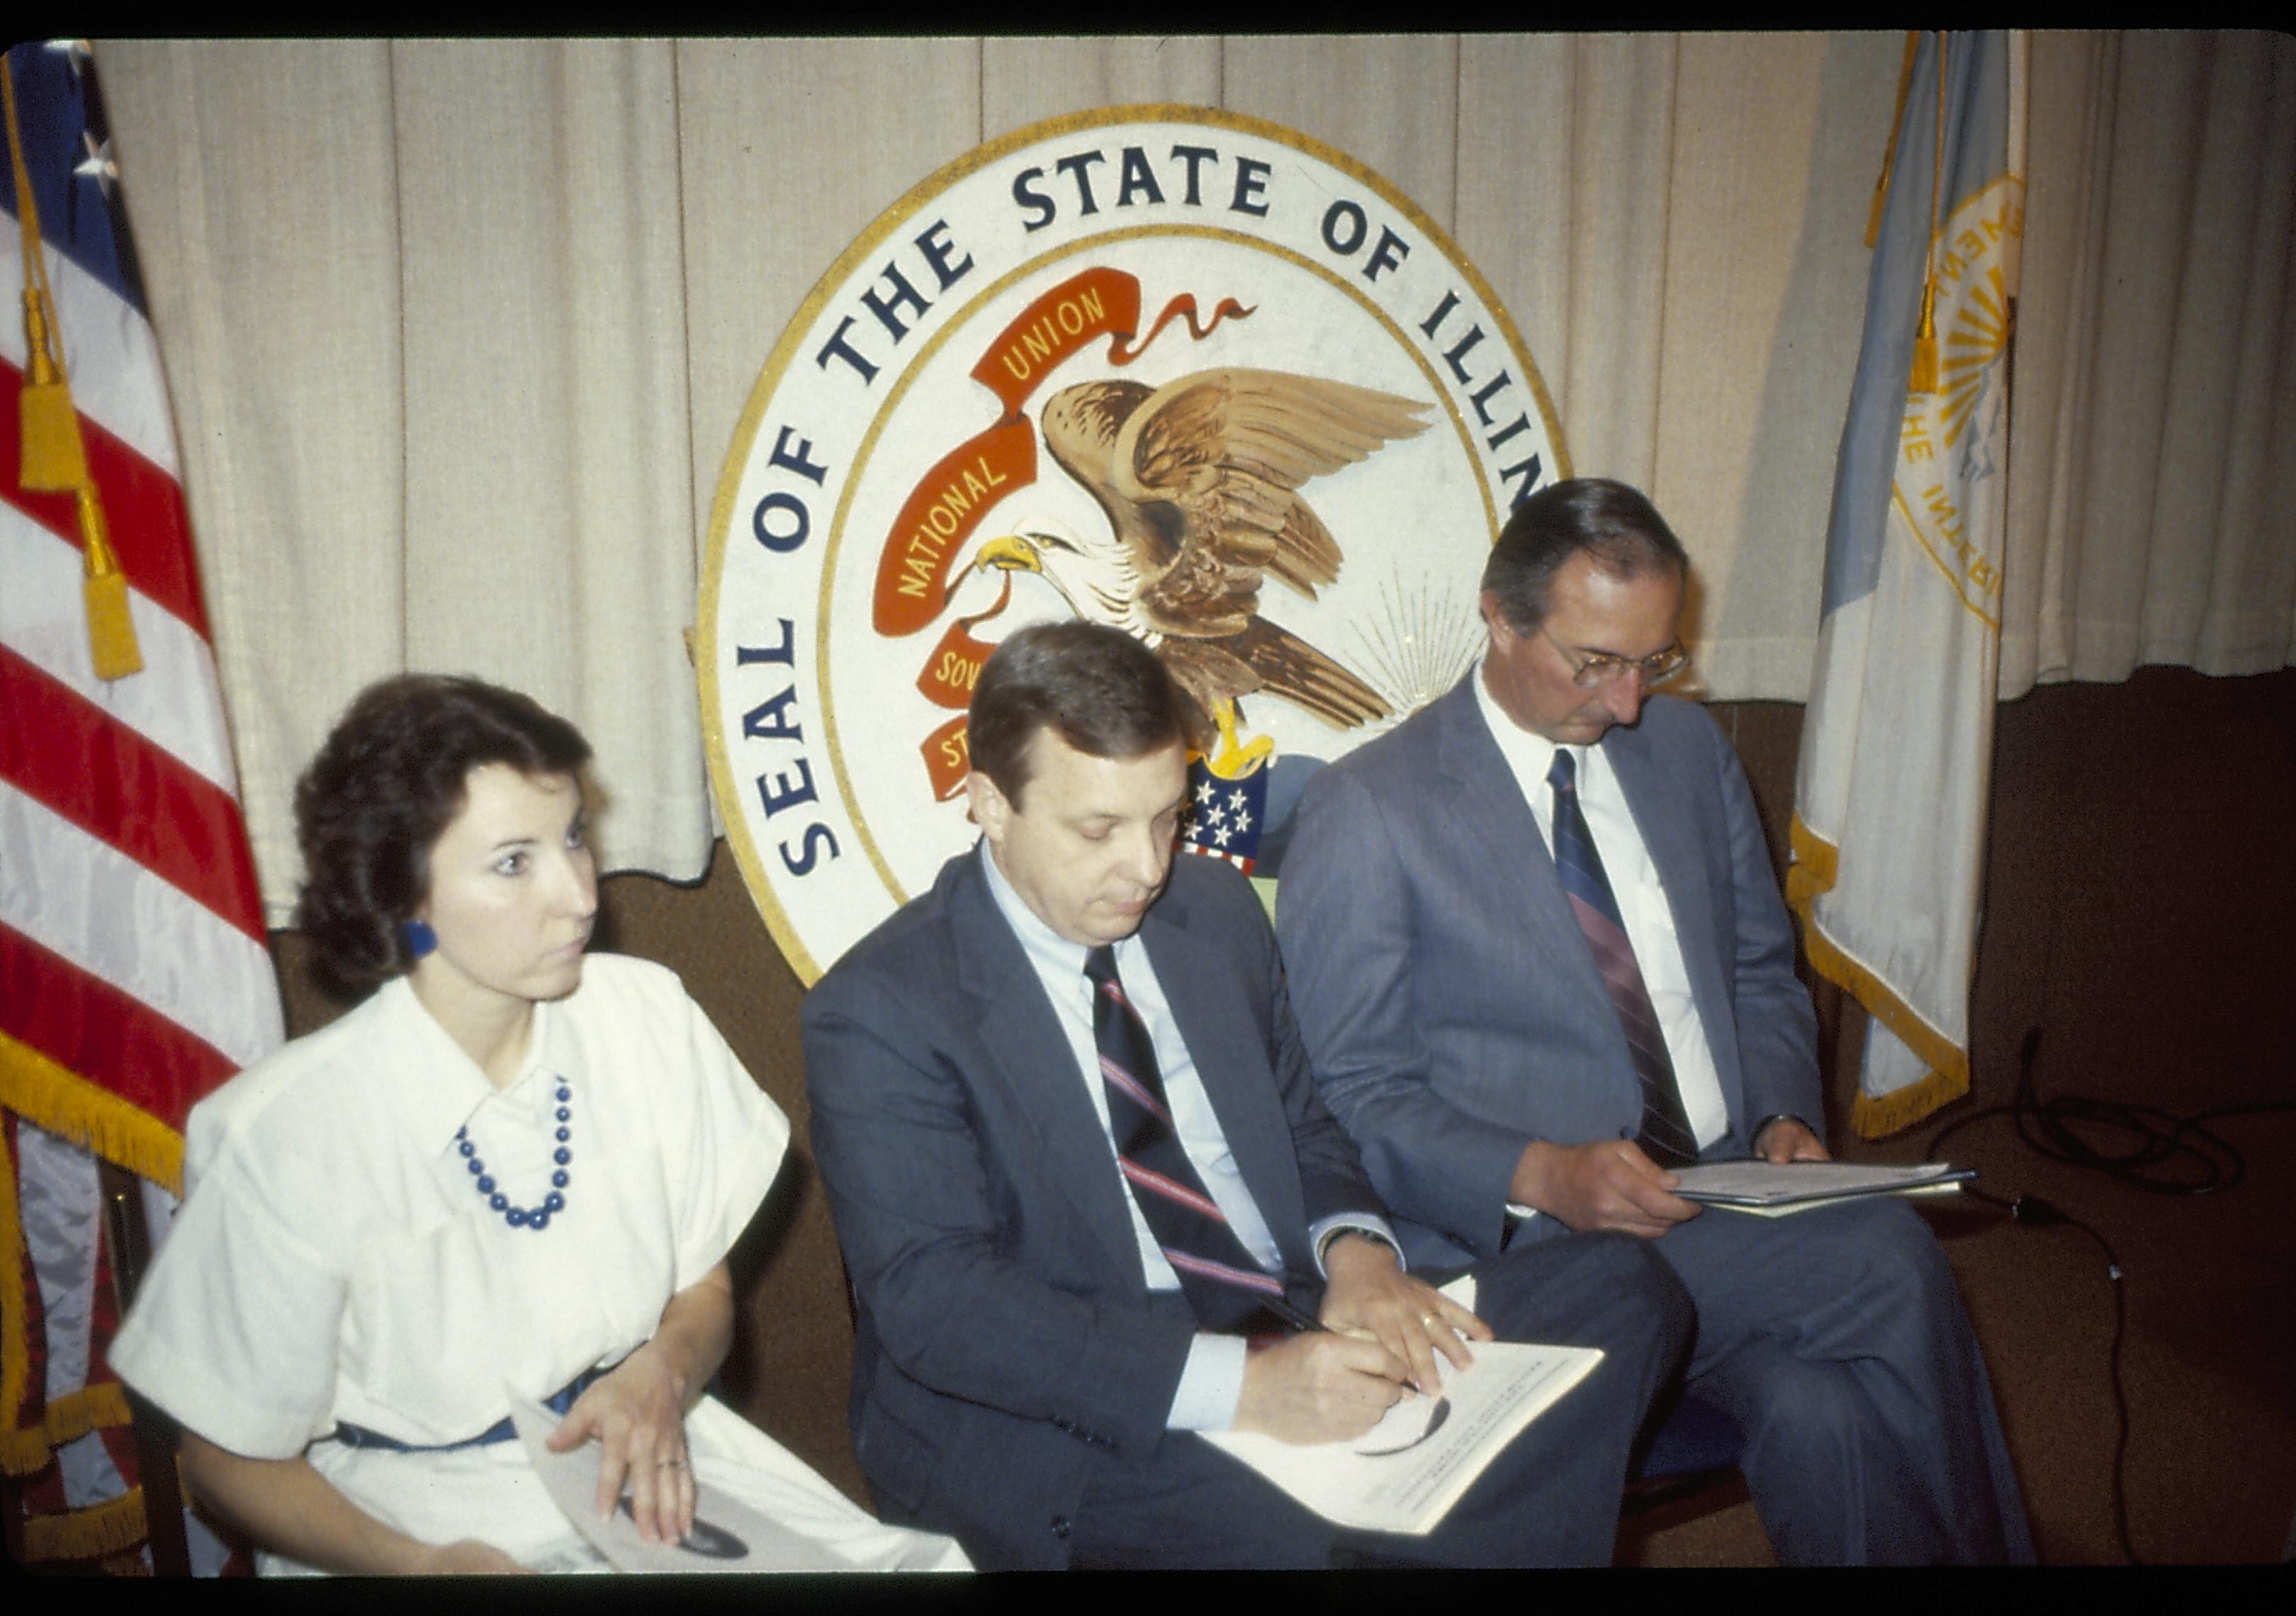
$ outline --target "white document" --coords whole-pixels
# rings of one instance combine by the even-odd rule
[[[1908,1195],[1956,1193],[1961,1184],[1975,1178],[1974,1169],[1956,1169],[1940,1162],[1904,1166],[1806,1161],[1775,1164],[1755,1160],[1701,1164],[1677,1170],[1680,1182],[1675,1193],[1684,1198],[1738,1211],[1777,1217],[1843,1201],[1881,1194]]]
[[[1406,1396],[1369,1431],[1348,1443],[1295,1445],[1258,1432],[1203,1432],[1203,1439],[1234,1456],[1323,1517],[1346,1527],[1418,1536],[1431,1532],[1505,1446],[1587,1374],[1603,1357],[1599,1349],[1493,1341],[1468,1343],[1475,1362],[1463,1371],[1439,1358],[1445,1378],[1439,1396]],[[1472,1308],[1472,1278],[1468,1276],[1444,1293]]]
[[[1958,1181],[1939,1184],[1922,1185],[1896,1189],[1803,1200],[1765,1205],[1754,1205],[1723,1202],[1712,1203],[1720,1210],[1736,1214],[1777,1218],[1878,1195],[1907,1198],[1956,1195],[1960,1186]]]
[[[601,1521],[594,1505],[603,1451],[594,1439],[564,1454],[551,1452],[545,1444],[561,1419],[537,1402],[514,1399],[511,1411],[521,1441],[554,1500],[604,1565],[572,1547],[533,1569],[571,1571],[610,1569],[627,1572],[813,1571],[852,1570],[853,1563],[826,1546],[792,1530],[729,1496],[698,1481],[694,1527],[681,1544],[649,1543],[639,1538],[627,1492],[619,1509]]]

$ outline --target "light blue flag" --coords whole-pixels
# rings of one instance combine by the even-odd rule
[[[1863,342],[1836,470],[1819,642],[1798,772],[1789,890],[1814,968],[1856,997],[1874,1018],[1852,1120],[1868,1138],[1906,1127],[1968,1089],[1969,997],[1977,925],[1997,665],[2007,448],[2009,354],[2022,224],[2025,43],[2021,34],[1922,34],[1910,67],[1871,275]],[[1934,345],[1921,342],[1925,303]]]

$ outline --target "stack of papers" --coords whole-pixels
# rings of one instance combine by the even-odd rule
[[[1956,1193],[1961,1184],[1975,1179],[1975,1170],[1939,1163],[1895,1166],[1807,1161],[1775,1165],[1758,1160],[1698,1164],[1677,1171],[1680,1182],[1674,1193],[1687,1200],[1762,1216],[1783,1216],[1845,1201],[1876,1195],[1924,1195]]]

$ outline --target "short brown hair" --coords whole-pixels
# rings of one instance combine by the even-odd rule
[[[1078,621],[1029,625],[1007,637],[983,665],[972,701],[967,730],[971,761],[1018,810],[1029,775],[1029,749],[1038,731],[1050,727],[1072,749],[1099,759],[1131,759],[1186,741],[1186,699],[1155,653],[1121,629]]]
[[[1561,567],[1575,554],[1590,553],[1605,571],[1628,579],[1660,567],[1685,576],[1688,565],[1686,552],[1652,504],[1638,489],[1606,479],[1574,479],[1555,482],[1522,501],[1507,521],[1487,562],[1480,587],[1496,595],[1502,615],[1517,633],[1530,634],[1541,628],[1549,609],[1549,587]]]
[[[504,764],[529,776],[572,775],[589,759],[592,750],[577,728],[525,695],[469,677],[408,674],[373,684],[357,698],[299,781],[295,803],[298,835],[307,869],[297,919],[312,947],[312,971],[332,992],[354,996],[413,965],[401,927],[429,895],[430,851],[463,807],[470,772],[490,764]]]

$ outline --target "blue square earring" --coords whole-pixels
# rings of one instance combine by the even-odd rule
[[[429,923],[420,919],[409,919],[402,923],[399,929],[401,939],[412,960],[417,962],[436,949],[438,943],[436,933]]]

